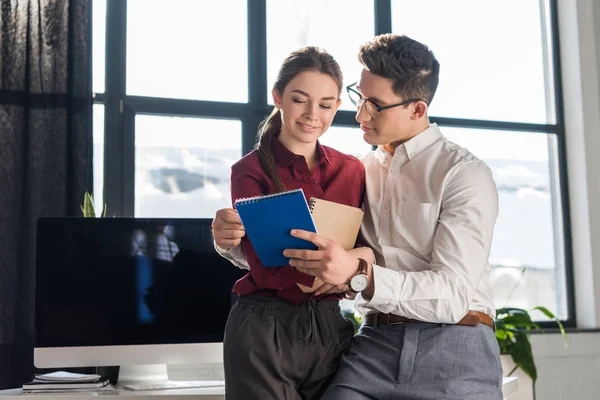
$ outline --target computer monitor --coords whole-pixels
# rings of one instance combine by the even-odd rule
[[[99,366],[116,366],[215,363],[222,362],[222,343],[227,316],[235,298],[231,287],[244,273],[217,254],[213,246],[211,219],[66,218],[40,218],[37,225],[34,364],[39,368]]]

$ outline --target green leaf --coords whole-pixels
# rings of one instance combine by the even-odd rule
[[[85,195],[84,196],[84,216],[87,217],[92,217],[92,218],[96,217],[96,216],[93,204],[93,199],[91,195],[91,194],[86,191]]]
[[[557,324],[560,330],[562,337],[563,337],[564,347],[567,348],[568,346],[566,335],[566,333],[563,325],[559,319],[551,312],[546,308],[542,306],[537,306],[533,309],[540,311],[549,318],[555,321]]]
[[[359,330],[362,323],[362,318],[355,313],[349,310],[345,310],[341,312],[343,316],[348,319],[351,320],[354,326],[354,330],[355,334],[358,333],[358,329]]]
[[[496,334],[496,338],[499,340],[505,340],[509,338],[507,331],[506,331],[502,329],[497,329]]]
[[[102,217],[106,217],[107,207],[105,202],[103,209],[102,216]]]
[[[507,316],[503,319],[506,325],[511,325],[515,327],[515,328],[530,329],[534,327],[534,323],[528,313],[516,313]]]
[[[534,384],[537,379],[537,370],[533,358],[531,345],[528,336],[524,333],[515,333],[515,341],[511,353],[512,359],[532,380]]]
[[[497,315],[504,314],[512,315],[518,313],[523,314],[528,314],[528,311],[520,308],[506,307],[496,309]]]

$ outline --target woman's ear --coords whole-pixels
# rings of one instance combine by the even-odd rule
[[[278,90],[274,89],[272,91],[272,95],[275,107],[279,109],[281,109],[281,100],[282,102],[281,95],[276,91]]]
[[[342,100],[340,99],[338,99],[336,103],[335,110],[337,111],[341,105],[342,104]]]

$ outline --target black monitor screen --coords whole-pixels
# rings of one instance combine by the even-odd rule
[[[221,342],[229,310],[235,299],[232,290],[233,283],[246,273],[218,255],[212,246],[211,219],[69,218],[40,218],[37,229],[35,347],[48,347],[190,343]]]

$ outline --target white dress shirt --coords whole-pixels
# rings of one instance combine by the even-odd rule
[[[373,265],[374,294],[369,301],[359,295],[355,302],[356,309],[363,314],[374,312],[390,313],[427,322],[456,323],[470,310],[485,312],[493,317],[495,313],[491,282],[491,270],[488,262],[494,226],[498,213],[498,195],[490,168],[469,152],[444,138],[437,125],[433,123],[429,128],[396,148],[393,156],[380,147],[363,158],[366,171],[366,197],[363,208],[365,212],[361,232],[364,244],[374,250],[377,264]]]
[[[455,323],[465,316],[468,310],[480,311],[495,317],[495,312],[491,282],[491,270],[488,262],[494,226],[498,213],[498,195],[490,168],[467,150],[447,140],[441,133],[437,125],[433,123],[429,128],[396,148],[393,157],[382,146],[366,155],[363,160],[366,170],[366,197],[363,207],[365,214],[361,228],[361,237],[363,244],[373,249],[376,259],[373,269],[374,293],[370,301],[360,295],[356,298],[355,307],[362,315],[377,312],[389,313],[428,322]],[[216,249],[240,268],[247,268],[242,248],[226,251]]]

